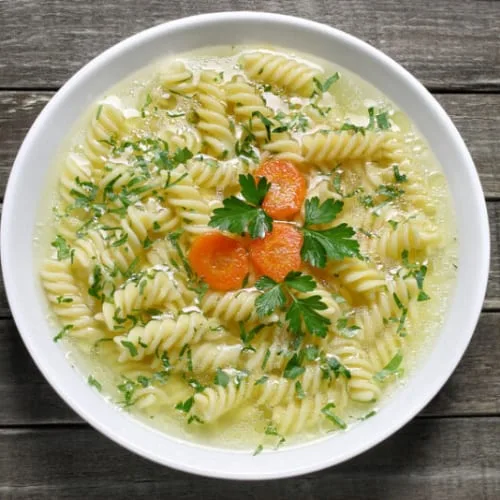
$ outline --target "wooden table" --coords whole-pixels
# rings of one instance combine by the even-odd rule
[[[263,10],[306,17],[345,30],[378,47],[408,69],[428,87],[451,116],[470,149],[480,175],[487,200],[491,227],[492,255],[490,280],[482,316],[468,351],[453,376],[432,403],[412,422],[376,448],[342,465],[300,478],[251,484],[200,478],[152,464],[113,444],[78,418],[46,383],[31,360],[17,332],[1,284],[0,295],[0,498],[65,498],[263,498],[286,499],[290,498],[475,499],[500,499],[500,75],[500,1],[407,0],[339,0],[331,2],[311,0],[200,0],[195,4],[154,0],[62,1],[0,0],[0,193],[2,197],[15,154],[33,120],[65,80],[103,49],[144,28],[183,16],[219,10]]]

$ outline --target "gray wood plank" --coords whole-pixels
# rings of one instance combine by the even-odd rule
[[[491,254],[490,263],[490,272],[484,307],[488,309],[500,309],[500,203],[496,202],[488,202],[487,205],[490,228]]]
[[[299,16],[325,23],[355,35],[379,48],[405,66],[427,85],[433,88],[487,89],[498,88],[500,84],[497,68],[499,63],[500,9],[498,2],[488,1],[461,2],[459,7],[451,0],[437,2],[432,0],[414,1],[379,0],[375,8],[371,0],[338,0],[334,5],[318,0],[299,3],[286,0],[224,0],[217,2],[200,0],[196,3],[149,1],[146,8],[143,3],[130,0],[119,2],[104,2],[97,0],[82,2],[70,2],[55,0],[34,3],[30,0],[2,1],[2,36],[0,40],[0,52],[4,67],[0,74],[0,86],[4,88],[51,88],[60,86],[73,73],[98,53],[124,38],[151,26],[188,15],[220,11],[241,10],[266,11]]]
[[[81,423],[81,419],[75,415],[47,384],[34,364],[24,346],[12,320],[0,320],[0,336],[2,347],[0,353],[0,426],[63,424]],[[470,346],[454,374],[439,394],[421,414],[425,416],[472,416],[500,414],[500,343],[500,313],[483,313]]]
[[[443,500],[477,499],[484,500],[497,498],[500,490],[500,450],[495,439],[500,430],[500,418],[460,419],[417,419],[375,448],[344,464],[298,478],[247,483],[196,477],[151,463],[119,447],[90,428],[30,430],[0,430],[0,495],[11,499],[26,498],[47,499],[110,498],[155,498],[203,499],[313,498],[378,499],[390,500],[404,498],[410,500],[438,499]]]
[[[451,117],[464,138],[466,143],[470,150],[480,175],[484,190],[487,197],[500,197],[500,142],[497,137],[500,130],[500,94],[474,94],[470,95],[452,94],[436,94],[437,98]],[[0,92],[0,162],[0,198],[3,197],[8,176],[17,152],[25,135],[36,117],[54,93],[48,92],[5,92]]]

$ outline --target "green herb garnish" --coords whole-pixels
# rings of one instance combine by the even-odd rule
[[[53,341],[56,342],[57,342],[63,338],[73,327],[72,323],[68,325],[64,326],[58,333],[57,335],[53,337]]]
[[[136,347],[132,342],[123,340],[122,339],[121,343],[123,347],[124,347],[129,351],[130,355],[130,356],[134,357],[137,356],[138,352]]]
[[[343,420],[334,413],[331,410],[336,407],[334,403],[328,403],[328,404],[324,406],[321,410],[321,412],[325,415],[327,419],[334,423],[339,427],[344,430],[347,426],[347,425]]]
[[[52,247],[56,248],[57,252],[57,260],[64,260],[70,258],[73,263],[73,259],[75,250],[70,248],[70,247],[66,241],[61,235],[57,235],[55,239],[51,244]]]
[[[277,309],[282,308],[287,304],[287,298],[290,305],[286,317],[290,331],[297,335],[302,334],[302,324],[310,334],[325,337],[330,320],[317,312],[328,308],[319,295],[315,295],[304,298],[299,298],[291,291],[308,292],[313,291],[316,287],[316,283],[312,277],[299,272],[290,272],[281,284],[266,276],[260,278],[255,285],[257,289],[264,292],[255,302],[257,314],[261,317],[269,315]]]
[[[229,375],[224,371],[219,368],[218,367],[214,378],[214,384],[222,387],[226,387],[229,383],[230,379]]]
[[[383,369],[375,374],[373,378],[377,381],[381,382],[385,381],[388,377],[395,375],[399,375],[403,372],[400,368],[401,363],[403,359],[402,351],[398,351],[394,356]]]
[[[327,259],[336,260],[341,260],[347,257],[360,257],[358,241],[353,238],[355,232],[353,228],[344,223],[329,229],[323,230],[312,229],[311,226],[328,223],[332,222],[337,216],[343,208],[343,202],[330,199],[321,204],[318,196],[305,201],[305,220],[303,229],[304,241],[301,251],[301,257],[305,261],[316,267],[325,267]]]
[[[328,78],[322,83],[315,77],[313,77],[313,81],[318,91],[322,93],[327,92],[331,86],[333,84],[339,80],[340,76],[338,72],[336,72]]]
[[[241,188],[241,193],[246,202],[234,196],[224,199],[222,208],[215,209],[208,226],[238,234],[250,233],[251,238],[262,238],[268,232],[272,231],[272,220],[264,211],[261,207],[261,205],[270,187],[270,183],[263,176],[257,184],[254,177],[251,174],[239,176],[239,181]]]
[[[92,386],[96,388],[99,392],[102,390],[102,386],[98,380],[91,375],[89,375],[87,381],[89,386]]]

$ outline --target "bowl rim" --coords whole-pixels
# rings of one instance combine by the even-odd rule
[[[1,248],[1,260],[6,293],[11,311],[24,343],[37,367],[62,399],[82,418],[100,432],[125,448],[162,465],[204,476],[229,479],[260,480],[290,477],[316,471],[345,461],[373,447],[394,433],[414,417],[439,391],[458,365],[471,339],[481,311],[488,278],[490,247],[488,217],[484,197],[477,172],[471,157],[459,133],[446,113],[432,95],[406,70],[382,52],[363,41],[338,29],[312,21],[292,16],[262,12],[241,11],[237,12],[229,11],[192,16],[170,21],[142,31],[112,46],[87,63],[66,82],[37,117],[26,136],[19,150],[9,177],[4,199],[0,232]],[[99,412],[92,408],[79,396],[70,391],[71,382],[59,380],[41,355],[22,304],[18,298],[14,260],[15,248],[8,244],[15,226],[15,195],[22,185],[23,165],[33,143],[41,133],[41,126],[57,107],[65,94],[79,81],[129,49],[172,30],[234,20],[264,21],[323,33],[363,52],[402,78],[426,103],[448,129],[453,145],[462,156],[466,165],[480,235],[478,258],[477,288],[467,307],[469,312],[468,321],[464,328],[468,333],[457,347],[449,364],[419,396],[410,398],[404,410],[374,436],[366,433],[367,441],[353,446],[346,452],[317,460],[313,457],[308,463],[304,462],[276,472],[269,466],[276,461],[285,459],[298,448],[312,450],[333,437],[319,439],[273,452],[275,458],[267,460],[268,453],[263,453],[260,465],[251,471],[226,470],[222,467],[204,462],[192,464],[189,460],[180,461],[177,457],[146,448],[135,439],[128,438],[122,431],[99,419]],[[241,456],[241,452],[209,447],[161,434],[166,441],[174,445],[179,443],[201,454],[204,448],[209,459],[220,453],[227,458],[231,455]],[[138,429],[139,420],[126,416]],[[147,433],[159,433],[154,429],[148,428]],[[100,395],[91,395],[98,398],[103,399]]]

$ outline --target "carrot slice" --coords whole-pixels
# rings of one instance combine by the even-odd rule
[[[265,212],[271,217],[276,219],[289,220],[299,212],[304,201],[306,193],[306,182],[304,177],[291,161],[283,160],[269,160],[261,165],[255,172],[257,177],[265,177],[272,184],[269,191],[264,199],[262,206]]]
[[[253,240],[250,245],[250,259],[256,271],[259,275],[266,275],[279,282],[283,280],[290,271],[298,270],[301,265],[301,258],[300,253],[303,242],[303,237],[301,232],[294,226],[286,223],[274,222],[272,232],[266,234],[265,238]]]
[[[199,277],[203,278],[210,288],[221,291],[226,291],[241,288],[245,277],[249,271],[249,265],[248,252],[238,240],[224,235],[218,232],[212,232],[198,236],[194,241],[189,253],[189,261],[193,269]]]

